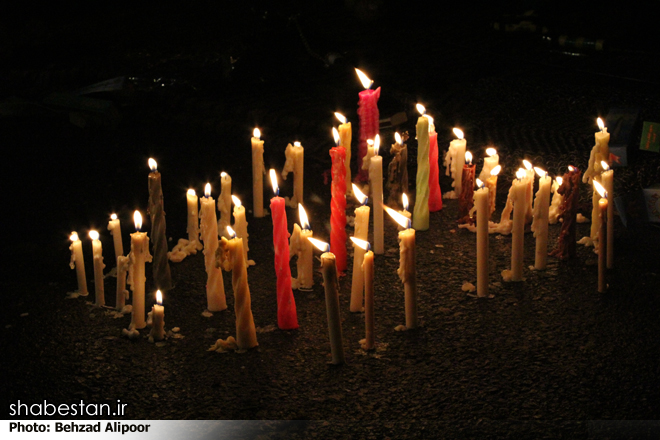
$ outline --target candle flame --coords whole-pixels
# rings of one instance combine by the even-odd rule
[[[196,196],[196,191],[193,189],[188,189],[187,194],[187,195],[192,196]]]
[[[95,230],[90,230],[89,235],[89,237],[93,240],[98,240],[99,238],[99,233]]]
[[[497,155],[497,153],[496,149],[491,147],[486,149],[486,154],[490,157]]]
[[[401,135],[397,132],[395,132],[395,142],[400,145],[402,144],[402,139]]]
[[[497,176],[500,172],[502,168],[501,165],[497,165],[490,171],[490,175],[493,176]]]
[[[465,154],[465,163],[469,165],[473,164],[472,163],[472,155],[468,150]]]
[[[411,226],[411,220],[406,217],[393,209],[388,207],[389,206],[383,206],[386,211],[392,218],[394,220],[401,226],[406,229],[409,229]]]
[[[571,173],[572,172],[576,169],[571,165],[568,165],[568,169]]]
[[[276,196],[279,195],[279,190],[277,178],[276,173],[274,169],[270,169],[269,172],[271,182],[273,190],[273,191]]]
[[[156,300],[158,305],[162,305],[162,301],[163,301],[161,290],[157,290],[156,295]]]
[[[529,171],[530,169],[531,171],[533,167],[532,164],[528,160],[524,159],[523,162],[524,167]]]
[[[227,225],[226,229],[227,229],[228,234],[231,240],[232,239],[236,238],[236,233],[231,226]]]
[[[374,141],[374,155],[377,156],[378,156],[379,152],[380,142],[380,138],[379,134],[376,134]]]
[[[519,168],[516,174],[517,179],[521,180],[526,177],[526,172],[523,168]]]
[[[610,167],[609,166],[607,162],[605,161],[601,161],[601,167],[602,167],[604,171],[608,171]]]
[[[79,236],[78,236],[77,232],[73,231],[69,237],[72,242],[78,241],[79,240]]]
[[[300,142],[296,141],[293,143],[294,148],[295,147],[300,147]]]
[[[355,69],[355,70],[362,84],[365,89],[369,89],[372,85],[373,81],[366,76],[362,71],[356,68]]]
[[[136,230],[137,231],[139,232],[141,230],[142,224],[142,218],[141,214],[137,209],[134,213],[134,222]]]
[[[240,200],[237,196],[233,195],[231,197],[233,202],[236,207],[241,207],[242,205],[241,201]]]
[[[547,172],[544,170],[538,167],[534,167],[534,169],[537,175],[541,178],[547,175]]]
[[[457,138],[462,140],[463,138],[464,140],[464,135],[463,131],[457,128],[453,128],[453,131]]]
[[[483,188],[484,184],[479,178],[476,178],[476,184],[478,188]]]
[[[368,197],[361,191],[357,185],[353,183],[352,186],[353,192],[358,201],[363,205],[365,205],[368,199]]]
[[[156,170],[157,172],[157,163],[153,158],[149,158],[148,161],[148,165],[151,171],[155,172]]]
[[[221,179],[225,179],[229,176],[228,175],[227,173],[223,171],[223,172],[220,173]]]
[[[364,240],[353,237],[350,237],[351,241],[356,245],[362,249],[366,251],[370,250],[371,247],[369,242]]]
[[[299,203],[298,206],[300,223],[303,230],[306,230],[310,229],[310,226],[308,217],[304,208],[303,205]]]
[[[257,128],[256,127],[253,131],[253,137],[260,139],[261,133],[259,129]]]
[[[597,119],[597,124],[600,130],[603,131],[605,127],[604,124],[603,120],[599,117]]]
[[[425,107],[421,104],[417,103],[416,106],[417,111],[422,115],[425,115],[426,111]]]
[[[117,220],[118,217],[117,216],[114,212],[110,217],[111,217],[111,220]]]
[[[211,196],[211,187],[210,183],[208,183],[205,186],[204,195],[207,199],[208,198]]]
[[[404,193],[402,193],[402,201],[403,209],[404,211],[408,211],[409,205],[409,201],[407,195]]]
[[[330,250],[330,245],[327,243],[311,237],[308,237],[308,239],[315,247],[323,252],[329,252]]]
[[[343,124],[345,124],[347,123],[347,119],[343,114],[336,112],[334,114],[337,119]]]
[[[563,183],[563,178],[559,176],[558,175],[555,179],[558,185],[561,186]]]
[[[594,179],[593,181],[594,187],[601,197],[602,198],[607,198],[608,195],[606,190],[605,189],[599,182]]]
[[[339,146],[341,138],[340,137],[338,131],[334,126],[332,129],[332,131],[333,137],[336,145]]]

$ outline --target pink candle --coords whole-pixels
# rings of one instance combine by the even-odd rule
[[[355,69],[365,89],[365,90],[359,93],[358,113],[360,126],[359,131],[358,158],[358,170],[357,181],[368,181],[368,172],[362,168],[363,159],[367,153],[367,139],[374,139],[379,132],[379,112],[377,104],[380,94],[380,87],[375,90],[369,89],[373,83],[365,74],[358,69]]]
[[[289,263],[289,248],[287,222],[285,207],[285,200],[278,196],[279,192],[275,171],[271,168],[270,176],[275,196],[271,200],[270,204],[273,227],[273,240],[275,257],[274,262],[277,279],[278,327],[283,330],[294,329],[298,328],[298,324],[295,301],[292,290],[291,277],[291,273]]]
[[[331,202],[331,231],[330,244],[335,254],[337,270],[341,273],[346,271],[347,267],[347,252],[346,243],[347,237],[345,228],[346,226],[346,178],[345,161],[346,152],[344,146],[337,146],[330,149],[330,155],[332,159],[332,166],[331,170],[332,176],[331,193],[332,197]],[[339,136],[337,131],[333,128],[336,142],[339,143]]]
[[[429,212],[435,212],[439,211],[443,208],[442,201],[442,195],[439,183],[439,156],[437,138],[437,134],[433,122],[433,118],[427,116],[429,119],[429,161],[430,165],[429,180]]]

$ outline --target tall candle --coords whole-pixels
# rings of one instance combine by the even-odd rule
[[[388,177],[387,181],[388,193],[388,204],[396,204],[402,193],[407,193],[408,191],[407,147],[405,142],[409,136],[406,131],[402,137],[397,131],[395,134],[395,143],[391,145],[390,154],[392,159],[388,167]]]
[[[294,329],[298,328],[298,324],[295,301],[292,290],[292,285],[290,268],[289,263],[289,249],[287,223],[285,208],[285,202],[283,198],[279,197],[279,190],[275,170],[270,169],[270,177],[275,195],[271,200],[270,204],[273,227],[274,260],[274,264],[277,280],[278,328],[285,330]]]
[[[318,248],[324,252],[321,256],[321,270],[323,275],[327,317],[332,359],[332,364],[338,365],[345,362],[343,347],[341,323],[339,307],[338,288],[338,275],[335,260],[335,255],[331,252],[328,244],[312,238],[308,239]]]
[[[352,138],[352,130],[351,123],[347,121],[344,115],[337,112],[335,112],[335,116],[341,123],[339,126],[338,131],[340,139],[339,145],[343,146],[346,151],[345,167],[346,171],[346,182],[352,182],[351,167],[351,160],[352,152],[351,148]],[[352,188],[347,186],[347,196],[352,196]]]
[[[437,137],[434,124],[434,119],[427,115],[429,122],[429,193],[429,212],[435,212],[439,211],[443,208],[442,201],[442,195],[439,183],[439,155]]]
[[[201,250],[202,246],[199,237],[199,206],[198,197],[194,189],[189,189],[186,196],[187,200],[187,230],[189,243],[196,243],[193,245],[196,250]]]
[[[498,176],[501,170],[501,166],[498,164],[489,171],[488,177],[485,181],[486,186],[489,191],[488,197],[489,211],[488,217],[489,220],[496,208],[497,184]]]
[[[560,208],[563,202],[563,197],[557,190],[562,184],[562,177],[558,176],[554,180],[551,190],[553,194],[551,205],[549,209],[549,224],[556,224],[559,216],[561,212]]]
[[[608,194],[604,187],[598,182],[595,179],[593,182],[597,192],[601,196],[599,203],[600,228],[599,232],[601,239],[599,239],[598,258],[598,292],[603,293],[607,290],[606,277],[607,255],[607,240],[605,237],[607,233],[607,226]]]
[[[428,230],[429,226],[429,127],[429,119],[424,116],[424,107],[418,104],[418,111],[423,114],[418,119],[416,127],[416,131],[418,143],[417,162],[416,190],[415,203],[413,214],[413,220],[412,224],[414,229],[422,231]]]
[[[116,214],[113,213],[107,227],[113,237],[113,241],[115,253],[115,259],[120,256],[123,256],[123,248],[121,228],[121,224]]]
[[[535,173],[532,163],[526,160],[523,160],[523,163],[526,169],[526,180],[527,184],[526,201],[527,201],[525,217],[525,224],[531,223],[533,219],[533,190],[535,178]]]
[[[227,232],[227,226],[229,226],[231,222],[232,184],[232,177],[225,172],[221,172],[221,192],[217,202],[217,208],[220,213],[220,218],[217,224],[217,232],[222,236],[226,236]]]
[[[473,206],[474,178],[475,177],[476,165],[472,164],[472,155],[468,150],[465,154],[461,180],[462,182],[461,191],[459,197],[459,206],[458,223],[463,224],[472,222],[472,220],[469,213]]]
[[[92,240],[92,245],[94,269],[95,299],[95,303],[97,306],[101,306],[105,305],[104,288],[104,281],[103,270],[106,266],[103,262],[102,247],[101,241],[99,239],[99,234],[96,230],[89,231],[89,236]]]
[[[464,157],[466,150],[466,141],[463,133],[459,128],[454,128],[453,131],[457,138],[451,141],[447,152],[445,156],[444,162],[446,169],[446,175],[452,177],[453,181],[452,183],[453,191],[445,194],[444,198],[457,199],[461,193],[462,189],[462,169],[464,165]]]
[[[561,186],[556,191],[564,197],[560,210],[559,218],[563,220],[557,246],[550,254],[560,259],[574,258],[576,255],[576,221],[579,198],[579,185],[581,174],[579,169],[569,165],[568,172],[564,174]]]
[[[416,270],[415,241],[415,230],[411,228],[410,220],[388,207],[385,207],[388,214],[400,225],[406,228],[398,233],[400,252],[400,264],[397,273],[404,286],[405,309],[406,329],[412,329],[418,327],[417,305]]]
[[[384,241],[383,200],[382,158],[379,153],[380,140],[378,134],[374,140],[373,155],[370,160],[369,173],[369,179],[372,192],[373,201],[374,243],[374,254],[384,254]]]
[[[345,149],[341,146],[336,146],[329,151],[332,162],[331,175],[332,173],[331,196],[331,233],[330,242],[332,247],[335,251],[337,269],[340,273],[345,271],[347,267],[346,234],[346,198],[345,161]],[[338,132],[333,128],[336,142],[338,143]]]
[[[479,175],[479,179],[484,182],[491,176],[491,172],[495,167],[499,165],[499,156],[495,148],[490,147],[486,149],[487,157],[484,158],[484,164],[482,169]]]
[[[200,222],[202,239],[204,243],[204,257],[207,276],[206,292],[207,296],[207,309],[211,312],[221,311],[227,308],[222,271],[215,264],[215,256],[218,245],[218,233],[215,201],[211,196],[211,186],[208,182],[205,187],[205,195],[201,200]]]
[[[488,296],[489,264],[489,238],[488,219],[490,214],[489,203],[489,189],[483,185],[480,179],[477,179],[478,190],[473,193],[474,205],[476,209],[477,247],[477,297],[484,297]]]
[[[522,281],[524,254],[524,233],[525,217],[527,209],[527,199],[528,181],[526,178],[526,173],[524,169],[520,168],[516,174],[517,179],[513,181],[510,195],[512,199],[513,209],[512,240],[511,263],[511,271],[503,271],[502,275],[506,279],[512,281]]]
[[[538,168],[534,168],[540,178],[539,183],[539,188],[534,199],[533,216],[534,216],[531,228],[536,239],[535,258],[534,268],[539,270],[547,268],[548,242],[548,226],[551,180],[547,172]]]
[[[306,212],[301,204],[298,204],[300,225],[294,223],[294,231],[290,239],[289,248],[290,258],[297,254],[297,278],[292,278],[292,289],[304,289],[308,290],[312,288],[313,284],[313,247],[308,238],[312,236],[312,233]]]
[[[261,133],[259,129],[255,127],[251,141],[252,163],[253,191],[253,213],[254,217],[264,217],[263,196],[263,177],[265,174],[265,170],[263,158],[264,146],[263,148],[264,142],[260,139]]]
[[[607,203],[607,232],[606,236],[607,260],[607,269],[612,269],[613,265],[614,236],[613,231],[614,224],[613,219],[613,211],[614,203]],[[604,171],[601,175],[602,184],[607,192],[609,198],[613,197],[613,169],[610,169],[607,163],[604,160],[601,164]]]
[[[151,236],[153,240],[153,266],[152,271],[155,285],[164,290],[171,290],[172,284],[168,256],[168,247],[166,233],[165,213],[163,203],[163,196],[161,184],[161,176],[157,169],[157,164],[155,160],[150,157],[149,164],[151,171],[149,175],[149,195],[148,210],[151,220]]]
[[[381,90],[379,86],[376,90],[369,89],[374,83],[361,70],[355,69],[365,90],[359,93],[358,112],[360,129],[359,132],[358,155],[358,174],[357,179],[365,182],[368,178],[368,174],[363,166],[363,162],[367,152],[367,139],[374,139],[379,132],[379,112],[377,104]]]
[[[365,303],[365,336],[364,343],[360,346],[365,350],[372,350],[375,345],[375,337],[374,330],[375,326],[374,313],[374,254],[370,249],[370,245],[368,241],[359,239],[355,237],[350,237],[356,249],[361,249],[364,253],[363,261],[359,268],[363,275],[364,281]]]
[[[232,283],[234,295],[234,301],[236,320],[236,342],[239,350],[246,350],[253,347],[258,346],[255,326],[251,308],[251,296],[248,283],[247,267],[245,261],[243,248],[243,240],[238,237],[234,237],[229,240],[222,236],[216,256],[217,264],[227,271],[232,271]],[[229,235],[232,236],[232,231],[229,227]]]
[[[136,229],[135,233],[131,234],[131,250],[129,254],[128,283],[133,291],[132,308],[131,329],[141,329],[146,326],[145,315],[145,284],[146,280],[145,273],[145,262],[152,262],[152,257],[149,251],[149,238],[146,232],[141,232],[142,222],[142,217],[139,211],[135,211],[134,216],[134,221]]]
[[[118,256],[117,259],[117,274],[116,297],[116,303],[115,308],[121,312],[125,306],[125,302],[128,297],[129,292],[126,288],[127,276],[128,269],[130,260],[128,256]]]
[[[71,269],[75,268],[77,277],[78,287],[78,295],[83,296],[87,296],[88,292],[83,254],[82,248],[82,244],[77,233],[73,231],[70,236],[71,244],[69,248],[71,252],[71,257],[69,265]]]
[[[231,197],[234,203],[234,208],[233,212],[234,218],[234,229],[237,237],[243,239],[242,249],[243,249],[246,265],[253,265],[256,263],[252,260],[249,260],[247,255],[249,250],[248,243],[248,236],[249,236],[247,228],[248,224],[246,220],[245,209],[238,197],[232,195]]]
[[[285,181],[289,172],[293,172],[294,178],[293,197],[287,198],[286,203],[289,207],[297,207],[298,203],[303,203],[303,186],[304,164],[304,149],[299,142],[294,142],[294,144],[288,144],[288,145],[285,151],[286,161],[282,171],[282,176]]]
[[[164,307],[162,304],[162,294],[160,290],[157,290],[156,297],[157,303],[152,306],[151,319],[152,323],[152,327],[150,333],[150,338],[157,341],[163,340],[165,336],[164,321]]]
[[[365,250],[359,246],[354,244],[354,253],[350,308],[350,312],[358,312],[362,311],[363,303],[364,279],[364,273],[362,266]],[[354,236],[358,239],[366,241],[368,239],[370,207],[366,205],[368,198],[359,190],[359,188],[353,183],[353,192],[355,196],[361,204],[355,211]]]
[[[610,135],[601,118],[597,118],[597,124],[600,131],[595,133],[595,144],[591,151],[588,166],[582,178],[583,183],[587,183],[592,184],[592,180],[601,174],[604,170],[602,166],[603,161],[609,165],[610,163],[610,156],[609,145]],[[594,212],[598,215],[597,207],[594,207]],[[594,201],[597,205],[598,200]]]

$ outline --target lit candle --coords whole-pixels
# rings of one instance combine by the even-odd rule
[[[72,232],[70,236],[71,244],[69,248],[71,252],[70,266],[71,270],[75,268],[77,277],[78,286],[78,290],[77,292],[79,296],[87,296],[88,292],[85,272],[85,268],[82,248],[82,244],[77,233],[78,232]]]
[[[534,199],[533,216],[534,216],[531,228],[536,239],[535,258],[535,263],[534,267],[538,270],[545,269],[547,265],[548,245],[548,226],[551,180],[547,172],[535,166],[535,170],[539,177],[539,188]]]
[[[330,154],[332,162],[331,175],[332,173],[331,196],[331,234],[330,241],[332,246],[335,251],[337,270],[341,273],[345,271],[347,267],[346,232],[346,197],[345,150],[343,146],[338,145],[330,150]],[[337,130],[333,127],[333,134],[337,145],[339,142],[339,136]]]
[[[359,133],[358,156],[358,168],[359,172],[357,177],[359,181],[365,181],[369,178],[366,170],[363,166],[363,162],[367,153],[367,139],[374,139],[379,132],[379,112],[377,104],[381,90],[379,86],[375,91],[370,89],[374,82],[366,76],[361,70],[355,69],[358,76],[365,90],[359,93],[358,112],[360,128]]]
[[[479,175],[479,179],[485,182],[491,175],[491,170],[492,170],[499,165],[499,156],[495,148],[490,147],[485,150],[488,157],[484,157],[484,164],[482,169]]]
[[[303,186],[304,164],[304,149],[299,142],[294,142],[293,146],[289,143],[285,151],[286,160],[282,172],[283,179],[286,180],[288,173],[293,172],[294,176],[293,195],[290,199],[286,197],[286,204],[290,207],[296,208],[299,203],[303,203]]]
[[[105,305],[104,288],[104,281],[103,270],[106,266],[103,262],[102,249],[102,245],[99,239],[99,234],[96,230],[91,230],[88,235],[92,240],[92,245],[94,269],[95,298],[95,303],[97,306],[101,306]]]
[[[508,281],[522,281],[522,277],[524,256],[524,234],[525,216],[527,209],[527,197],[528,181],[526,177],[526,171],[520,168],[516,174],[517,179],[513,181],[510,195],[512,200],[513,208],[512,241],[511,266],[511,270],[506,270],[502,272],[503,278]]]
[[[292,288],[310,290],[313,285],[313,247],[308,238],[312,236],[312,233],[306,212],[301,204],[298,204],[300,226],[294,223],[294,231],[291,237],[289,247],[290,258],[297,254],[297,278],[292,278]]]
[[[613,216],[613,211],[614,203],[607,203],[607,232],[606,237],[607,245],[606,243],[607,251],[607,268],[610,269],[613,267],[613,251],[614,247],[613,244],[614,240],[613,229],[614,225]],[[609,198],[611,198],[613,194],[613,171],[605,161],[602,161],[601,165],[604,171],[601,175],[602,184],[604,187]]]
[[[340,113],[334,112],[335,116],[341,123],[339,126],[338,131],[340,139],[339,145],[343,146],[346,151],[345,167],[346,173],[346,182],[352,182],[351,167],[350,169],[351,155],[352,130],[351,123],[347,121],[346,117]],[[347,196],[352,196],[352,188],[347,186]]]
[[[117,274],[116,297],[116,303],[115,308],[120,312],[124,311],[125,303],[126,299],[128,299],[129,293],[127,289],[126,290],[127,274],[130,260],[128,256],[118,256],[117,259]]]
[[[232,183],[232,177],[225,172],[221,172],[221,192],[217,202],[217,208],[220,213],[220,218],[217,224],[217,232],[223,236],[227,235],[226,228],[231,223]]]
[[[207,296],[207,309],[211,312],[223,311],[227,308],[222,271],[215,264],[215,254],[218,247],[218,226],[216,214],[216,206],[215,201],[211,196],[211,186],[208,182],[205,187],[204,197],[201,200],[200,222],[202,239],[204,243],[204,257],[207,276],[206,292]]]
[[[255,127],[251,141],[252,163],[253,191],[253,211],[254,217],[264,217],[263,198],[263,175],[265,175],[265,170],[263,158],[264,146],[263,148],[264,141],[260,140],[261,133],[259,129]]]
[[[588,166],[582,178],[583,183],[587,183],[591,184],[593,179],[600,175],[604,170],[602,166],[603,161],[609,165],[610,163],[610,158],[609,145],[610,135],[601,118],[597,118],[597,124],[599,128],[599,131],[595,133],[595,144],[591,151]],[[601,198],[597,195],[593,197],[596,199],[595,204]],[[594,212],[598,215],[597,207],[594,207]]]
[[[476,165],[472,164],[472,155],[469,151],[465,153],[461,181],[462,182],[461,191],[459,194],[459,211],[458,224],[473,223],[469,213],[473,206],[474,180],[476,168]]]
[[[196,242],[195,247],[198,251],[202,249],[201,243],[199,239],[199,206],[198,197],[194,189],[189,189],[186,196],[187,200],[187,227],[188,239],[190,243]]]
[[[560,259],[574,258],[576,255],[576,221],[579,198],[579,186],[581,174],[580,170],[575,167],[568,165],[568,172],[563,175],[561,186],[556,191],[564,197],[563,203],[560,208],[561,212],[558,217],[562,220],[562,224],[557,247],[549,254]]]
[[[388,178],[387,182],[388,188],[388,204],[396,204],[401,194],[408,192],[408,179],[407,156],[407,147],[405,143],[408,136],[406,131],[403,137],[397,132],[395,134],[395,143],[391,145],[390,153],[392,159],[388,167]]]
[[[246,219],[245,209],[238,197],[232,195],[231,197],[234,203],[234,208],[233,212],[234,218],[234,228],[237,237],[243,239],[243,244],[242,246],[247,266],[256,264],[253,260],[249,260],[247,254],[249,250],[248,243],[248,237],[249,235],[247,229],[248,224]]]
[[[141,329],[146,326],[145,317],[145,284],[146,280],[145,273],[145,262],[152,262],[152,257],[149,251],[149,238],[146,232],[141,232],[142,222],[142,217],[139,211],[136,210],[134,214],[134,220],[136,232],[131,235],[131,250],[129,254],[128,283],[133,291],[131,329]]]
[[[406,194],[404,192],[401,197],[402,201],[402,210],[397,212],[409,219],[411,219],[411,213],[408,211],[409,207],[409,200]],[[397,227],[399,231],[400,231],[406,228],[402,225],[398,225]]]
[[[338,292],[338,275],[335,260],[335,255],[330,252],[330,245],[319,240],[310,237],[309,239],[319,250],[323,251],[321,258],[321,267],[324,283],[327,316],[332,359],[332,364],[341,364],[345,361],[343,348],[341,322],[340,316]]]
[[[362,349],[367,350],[372,350],[375,344],[374,321],[374,254],[370,249],[370,245],[368,241],[362,240],[354,237],[350,237],[356,249],[361,249],[364,254],[363,261],[359,268],[363,275],[364,281],[365,303],[365,337],[364,341],[361,345]]]
[[[354,252],[353,271],[351,291],[350,312],[362,312],[364,282],[364,273],[362,269],[362,265],[365,253],[365,250],[354,244]],[[353,189],[353,193],[361,205],[355,209],[355,213],[354,234],[355,238],[366,241],[368,238],[370,209],[367,205],[368,198],[360,190],[355,184],[352,184]]]
[[[446,168],[446,175],[453,178],[452,186],[454,190],[444,195],[445,198],[453,199],[457,199],[461,193],[462,187],[462,170],[464,163],[464,157],[466,150],[466,142],[462,130],[454,127],[453,131],[457,138],[451,141],[444,160],[444,164]]]
[[[151,340],[155,340],[159,341],[165,339],[164,320],[164,307],[162,304],[162,294],[160,290],[157,290],[156,295],[156,299],[157,303],[152,306],[151,319],[152,327],[149,336]]]
[[[607,290],[606,277],[607,243],[607,238],[599,239],[598,258],[598,292],[603,293]],[[599,233],[601,237],[605,237],[607,233],[607,226],[608,194],[604,187],[597,181],[593,179],[593,184],[600,197],[599,204],[600,228]]]
[[[152,268],[154,283],[160,288],[164,290],[169,290],[172,286],[170,270],[168,259],[168,247],[166,233],[166,226],[161,183],[161,176],[157,169],[157,162],[151,157],[148,162],[151,171],[148,177],[149,187],[149,194],[148,211],[150,215],[151,223],[151,236],[153,240],[153,256],[154,260]]]
[[[442,210],[442,195],[439,183],[439,155],[437,138],[437,134],[435,130],[434,120],[431,116],[425,115],[429,120],[429,191],[429,212],[436,212]]]
[[[239,350],[246,350],[253,347],[258,346],[255,326],[251,309],[251,297],[248,282],[247,267],[245,263],[242,238],[236,236],[233,232],[232,228],[228,227],[228,235],[233,238],[227,240],[224,236],[220,241],[216,256],[217,264],[227,271],[232,271],[232,283],[234,294],[234,300],[236,320],[236,342]]]
[[[116,260],[119,256],[123,256],[123,248],[121,228],[120,220],[118,219],[117,215],[113,213],[107,227],[113,237],[113,241],[115,253],[115,258]]]
[[[423,231],[428,230],[429,226],[429,149],[429,119],[424,116],[425,110],[422,105],[417,104],[417,110],[423,115],[418,118],[416,129],[416,134],[418,142],[417,162],[416,189],[415,204],[413,214],[413,229]]]
[[[416,271],[415,242],[415,230],[411,228],[411,224],[410,220],[389,207],[384,207],[389,215],[400,225],[406,228],[398,233],[399,244],[400,248],[400,264],[397,273],[404,286],[405,308],[405,318],[406,322],[405,326],[408,330],[418,327],[417,306]]]
[[[476,212],[477,246],[477,297],[484,297],[488,296],[489,264],[489,238],[488,219],[490,215],[489,198],[489,189],[485,186],[481,180],[477,178],[476,182],[479,188],[473,195]]]
[[[559,216],[561,212],[560,208],[563,202],[563,197],[557,190],[562,184],[562,177],[558,176],[554,180],[551,190],[553,194],[551,205],[549,209],[549,224],[556,224]]]
[[[295,301],[292,290],[292,285],[290,268],[289,263],[289,249],[287,223],[285,208],[285,202],[283,198],[279,197],[279,190],[277,182],[277,177],[274,169],[270,169],[269,173],[275,196],[271,200],[270,204],[273,227],[274,263],[277,279],[278,328],[285,330],[294,329],[298,328],[298,324]]]
[[[532,210],[533,206],[533,190],[535,177],[535,173],[533,165],[528,160],[523,160],[523,164],[526,169],[526,179],[527,185],[526,199],[527,203],[525,217],[525,224],[531,223],[533,219],[533,214]]]
[[[373,200],[374,244],[374,250],[375,254],[384,254],[384,232],[383,209],[383,188],[382,165],[382,158],[379,154],[380,139],[379,135],[375,135],[373,151],[374,153],[370,160],[369,171],[369,179]]]
[[[489,192],[488,198],[489,210],[488,218],[490,218],[495,210],[496,206],[496,195],[498,176],[502,168],[501,165],[498,164],[490,170],[488,177],[485,181],[486,187],[488,188]]]

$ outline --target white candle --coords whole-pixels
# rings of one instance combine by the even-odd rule
[[[373,148],[373,155],[370,160],[369,171],[369,175],[370,185],[372,192],[374,212],[373,211],[374,225],[374,254],[384,254],[384,236],[383,213],[383,189],[382,166],[382,158],[379,154],[380,136],[376,135]]]
[[[131,329],[141,329],[146,326],[145,315],[145,284],[146,280],[145,273],[145,262],[152,262],[152,257],[149,251],[149,238],[146,232],[140,232],[142,225],[142,217],[139,211],[135,211],[134,218],[136,232],[131,235],[131,251],[129,255],[130,262],[129,263],[128,282],[133,292]]]
[[[364,284],[364,272],[362,269],[362,265],[365,253],[364,249],[354,244],[354,256],[350,306],[350,312],[362,312]],[[370,207],[366,205],[368,199],[355,184],[352,184],[353,189],[353,193],[361,204],[361,206],[355,209],[355,213],[354,234],[355,238],[366,241],[368,239]]]
[[[201,244],[199,240],[199,204],[198,197],[194,189],[189,189],[186,196],[187,200],[187,230],[189,242],[197,242],[201,250]]]
[[[295,208],[299,203],[303,203],[303,187],[304,165],[304,149],[299,142],[294,142],[293,146],[289,143],[285,151],[286,161],[282,171],[282,176],[285,181],[289,172],[294,172],[294,182],[293,197],[286,199],[287,206]]]
[[[87,297],[88,293],[85,271],[84,261],[82,248],[82,244],[77,233],[73,231],[70,236],[71,244],[69,248],[71,252],[70,266],[71,270],[75,268],[77,277],[78,287],[78,295]]]
[[[99,234],[96,230],[91,230],[88,235],[92,240],[92,245],[94,269],[95,298],[95,303],[97,306],[101,306],[105,305],[104,288],[104,281],[103,270],[105,266],[103,262],[102,249],[102,245],[99,239]]]
[[[399,244],[400,248],[400,264],[397,273],[404,286],[406,329],[412,329],[418,327],[417,306],[416,271],[415,240],[415,230],[411,228],[411,224],[410,220],[389,207],[384,207],[389,215],[400,225],[406,228],[398,233]]]
[[[548,242],[548,226],[551,179],[545,171],[538,168],[534,168],[540,178],[539,183],[539,187],[534,200],[533,215],[534,217],[531,228],[536,239],[535,260],[534,268],[539,270],[547,268]]]
[[[121,312],[125,306],[125,302],[128,297],[129,292],[126,288],[127,274],[130,260],[128,256],[118,256],[117,259],[117,274],[116,297],[116,304],[115,308]]]
[[[217,224],[217,232],[226,236],[226,227],[230,225],[231,221],[231,206],[232,200],[231,196],[232,186],[232,177],[225,172],[221,172],[221,193],[218,199],[217,208],[220,213],[220,218]]]
[[[607,207],[607,251],[607,257],[606,264],[608,269],[613,268],[613,250],[614,248],[613,243],[614,239],[613,230],[614,223],[613,218],[613,212],[614,204],[608,202]],[[609,198],[613,197],[613,169],[610,169],[608,164],[604,161],[600,164],[604,170],[601,176],[602,183]]]
[[[587,183],[591,184],[593,179],[600,175],[604,170],[602,166],[603,161],[609,165],[610,163],[610,158],[609,145],[610,135],[601,118],[597,118],[597,124],[600,130],[595,133],[595,144],[591,151],[588,166],[583,175],[583,183]]]
[[[607,226],[608,193],[600,183],[595,180],[593,180],[594,189],[600,197],[599,202],[599,206],[600,228],[599,233],[601,237],[606,236]],[[604,238],[599,240],[598,259],[598,293],[603,293],[607,290],[606,278],[607,240]]]
[[[351,154],[352,132],[351,123],[341,114],[335,111],[335,117],[342,123],[339,125],[338,132],[340,137],[340,141],[339,145],[344,147],[346,152],[345,164],[346,176],[346,182],[349,183],[352,181],[351,172]],[[347,196],[352,196],[352,188],[347,187]]]
[[[561,176],[557,176],[554,181],[551,190],[553,193],[551,204],[549,211],[548,219],[549,224],[556,224],[558,221],[558,217],[561,213],[561,207],[564,197],[557,191],[562,184],[563,180]]]
[[[263,175],[265,175],[265,168],[263,158],[264,146],[263,148],[264,141],[260,140],[261,133],[259,129],[255,128],[253,132],[253,137],[251,138],[252,164],[253,190],[253,211],[254,217],[264,217],[263,196],[264,191],[263,184]]]
[[[164,307],[162,304],[162,294],[160,290],[157,290],[156,296],[157,304],[153,305],[151,314],[152,326],[150,333],[150,339],[157,340],[159,341],[164,339],[165,335],[164,324]]]
[[[243,244],[242,246],[246,265],[252,265],[256,264],[253,260],[249,260],[247,255],[249,250],[248,243],[248,233],[247,228],[248,224],[246,220],[245,209],[238,197],[232,195],[231,197],[234,203],[234,208],[233,212],[234,218],[234,225],[233,229],[235,230],[237,237],[243,239]]]
[[[499,156],[497,153],[496,149],[491,147],[486,149],[486,153],[488,157],[484,157],[484,164],[482,169],[479,175],[479,179],[483,182],[486,182],[489,177],[491,177],[491,172],[495,167],[499,165]]]
[[[294,231],[290,239],[290,258],[297,254],[297,278],[292,278],[292,288],[310,290],[313,286],[313,245],[308,239],[312,234],[307,215],[302,205],[298,204],[300,225],[294,223]]]
[[[527,209],[527,199],[528,181],[526,178],[526,173],[524,169],[520,168],[516,174],[517,179],[514,179],[510,192],[510,197],[512,202],[513,210],[512,239],[511,270],[505,270],[502,274],[505,279],[510,279],[510,281],[522,281],[522,277],[524,256],[524,235],[525,217]]]
[[[120,220],[118,219],[117,215],[113,213],[107,227],[113,237],[113,241],[115,253],[115,259],[120,256],[123,256],[123,248],[121,228]]]
[[[218,234],[214,200],[211,196],[211,188],[210,183],[207,183],[205,189],[205,197],[201,199],[201,233],[204,244],[204,254],[207,277],[206,291],[207,295],[207,309],[212,312],[225,310],[227,307],[221,268],[216,267],[215,260],[215,254],[218,247]]]
[[[489,212],[488,217],[489,220],[496,208],[497,184],[498,176],[500,172],[502,167],[498,164],[489,171],[488,177],[485,181],[485,184],[489,191],[488,200],[489,208]]]
[[[531,223],[533,219],[533,214],[532,210],[533,204],[533,190],[535,178],[535,173],[532,163],[526,160],[523,160],[523,163],[526,169],[526,180],[527,184],[526,199],[526,203],[525,224]]]
[[[351,237],[355,247],[365,252],[363,262],[359,268],[363,273],[365,297],[365,336],[364,343],[360,344],[363,350],[373,350],[375,343],[375,339],[374,330],[375,326],[374,315],[374,254],[370,249],[370,245],[368,241],[363,240],[353,237]]]
[[[446,175],[452,177],[453,181],[452,186],[454,190],[445,194],[444,197],[447,198],[454,199],[458,198],[462,190],[462,172],[464,164],[464,160],[466,149],[466,141],[463,133],[459,128],[454,128],[453,131],[457,138],[451,141],[447,152],[445,156],[444,164],[446,168]]]
[[[489,238],[488,219],[490,214],[489,199],[489,189],[483,185],[483,182],[477,178],[477,185],[479,188],[473,195],[474,204],[477,216],[476,220],[477,238],[477,297],[487,297],[489,288],[488,284],[489,276]]]

